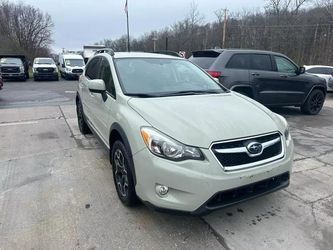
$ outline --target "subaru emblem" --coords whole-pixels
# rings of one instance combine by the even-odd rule
[[[256,156],[261,154],[263,150],[263,147],[261,143],[256,142],[252,142],[250,143],[246,146],[246,147],[249,153],[250,154]]]

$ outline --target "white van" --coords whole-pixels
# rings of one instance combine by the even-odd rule
[[[73,54],[60,54],[58,59],[58,63],[59,71],[62,77],[67,80],[68,79],[78,79],[81,74],[82,74],[85,68],[85,64],[82,56],[81,55]]]

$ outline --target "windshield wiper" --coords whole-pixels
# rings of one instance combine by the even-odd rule
[[[223,92],[220,90],[188,90],[186,91],[181,91],[171,92],[163,93],[163,96],[173,96],[190,95],[194,95],[211,94],[219,94]]]
[[[133,97],[147,98],[160,97],[162,96],[160,95],[151,94],[143,93],[125,93],[125,95]]]

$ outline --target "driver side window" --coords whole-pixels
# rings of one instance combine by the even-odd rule
[[[274,56],[276,63],[278,72],[285,73],[296,73],[297,69],[297,67],[287,59],[283,57],[278,56]]]

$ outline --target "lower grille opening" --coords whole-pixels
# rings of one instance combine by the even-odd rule
[[[249,199],[277,190],[286,186],[289,184],[289,172],[267,179],[254,183],[244,186],[233,189],[220,192],[216,194],[209,200],[207,204],[207,208],[213,209],[219,207],[223,207],[228,206],[241,201]]]

